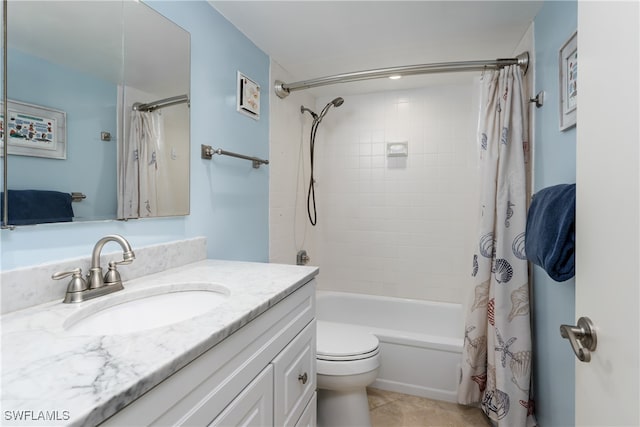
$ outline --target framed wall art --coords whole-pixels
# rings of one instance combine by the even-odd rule
[[[560,119],[560,130],[563,131],[571,127],[576,125],[577,105],[577,88],[578,66],[577,35],[575,31],[559,50],[559,67]]]
[[[260,86],[255,82],[238,71],[237,76],[237,83],[238,87],[237,96],[237,111],[242,113],[256,120],[258,120],[260,116]]]
[[[31,104],[8,100],[8,111],[7,130],[3,129],[2,114],[0,114],[0,153],[4,156],[5,137],[8,133],[8,154],[59,159],[66,159],[66,112]]]

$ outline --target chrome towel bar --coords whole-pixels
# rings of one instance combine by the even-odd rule
[[[82,200],[87,198],[88,197],[84,194],[80,192],[72,192],[71,194],[72,202],[77,202],[82,201]]]
[[[201,147],[201,158],[211,160],[214,154],[223,155],[229,156],[246,160],[252,161],[253,168],[259,168],[261,164],[268,165],[269,161],[268,160],[236,153],[220,149],[221,148],[215,149],[211,146],[202,144]]]

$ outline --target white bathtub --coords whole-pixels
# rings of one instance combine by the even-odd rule
[[[317,291],[317,319],[359,326],[377,336],[380,342],[381,368],[377,380],[371,386],[377,388],[440,400],[455,402],[463,340],[463,328],[462,309],[460,304],[442,303],[339,292]]]

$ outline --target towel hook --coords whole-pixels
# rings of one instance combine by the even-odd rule
[[[534,98],[530,98],[529,101],[531,103],[535,103],[535,104],[537,108],[541,108],[544,104],[544,91],[539,91]]]

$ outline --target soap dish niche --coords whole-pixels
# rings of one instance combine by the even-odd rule
[[[408,143],[409,142],[405,141],[400,142],[386,142],[386,149],[387,157],[408,157]]]

